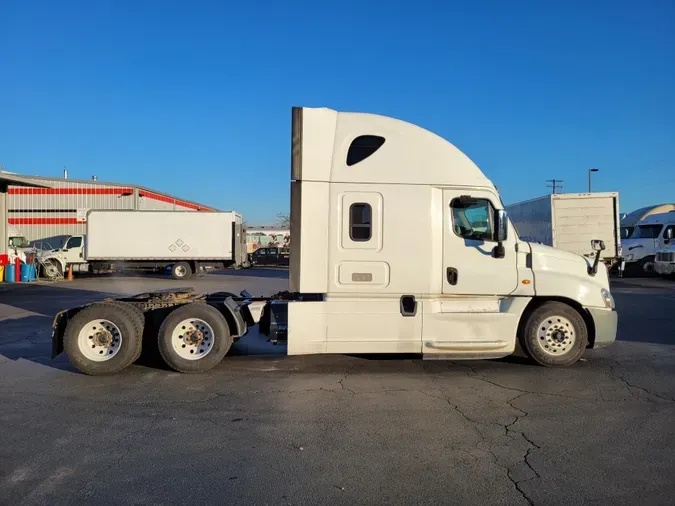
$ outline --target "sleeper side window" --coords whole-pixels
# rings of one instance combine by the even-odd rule
[[[346,161],[347,166],[352,166],[366,159],[376,152],[385,142],[385,138],[377,135],[362,135],[353,140],[348,150]]]
[[[452,221],[453,229],[456,235],[465,239],[483,241],[494,241],[494,209],[490,201],[486,199],[458,199],[451,201]]]
[[[349,216],[350,237],[352,241],[359,242],[365,242],[370,240],[372,236],[372,209],[370,204],[366,203],[355,203],[350,205]]]

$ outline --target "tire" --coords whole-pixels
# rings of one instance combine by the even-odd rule
[[[46,260],[43,264],[42,268],[42,272],[44,277],[50,280],[54,280],[63,277],[63,271],[60,262],[53,260]]]
[[[647,277],[651,277],[655,275],[655,271],[654,267],[655,257],[653,256],[649,256],[644,258],[637,263],[636,269],[639,276]]]
[[[580,359],[588,343],[588,331],[586,323],[581,314],[569,305],[559,302],[546,302],[537,308],[528,315],[519,336],[520,343],[523,349],[532,360],[540,365],[550,367],[562,367],[572,365]]]
[[[137,356],[134,359],[132,363],[137,361],[142,352],[142,342],[145,325],[145,316],[142,310],[131,304],[120,301],[108,301],[105,303],[117,307],[118,307],[128,315],[131,318],[137,334],[140,338],[141,344],[138,348]]]
[[[83,373],[90,375],[99,375],[112,374],[118,372],[132,364],[140,355],[142,344],[142,333],[139,333],[138,321],[134,311],[130,306],[119,302],[104,302],[94,304],[77,313],[68,323],[64,335],[64,349],[72,364]],[[89,342],[93,343],[90,350]],[[98,342],[91,339],[99,339]]]
[[[174,279],[178,280],[189,279],[192,275],[192,270],[190,264],[186,262],[179,262],[171,266],[171,274]]]
[[[167,365],[176,371],[184,373],[200,373],[211,369],[220,363],[229,350],[233,342],[225,317],[215,308],[202,302],[197,302],[182,306],[170,313],[165,319],[160,327],[158,338],[158,347],[161,355]],[[182,331],[191,332],[183,335]]]

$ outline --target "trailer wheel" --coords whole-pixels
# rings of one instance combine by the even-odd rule
[[[171,269],[172,277],[177,280],[187,279],[191,277],[192,273],[192,270],[188,262],[179,262],[173,265],[172,265]]]
[[[546,302],[529,314],[519,337],[521,345],[530,358],[540,365],[551,367],[559,367],[568,366],[578,361],[581,357],[587,345],[588,339],[588,330],[584,319],[575,309],[568,305],[560,302]]]
[[[139,333],[138,322],[132,310],[118,302],[104,302],[94,304],[77,313],[68,323],[64,335],[64,349],[72,364],[83,373],[91,375],[99,375],[116,373],[133,363],[140,355],[142,344],[142,329]]]
[[[186,304],[171,312],[165,319],[160,328],[158,338],[158,347],[163,360],[174,370],[185,373],[200,373],[211,369],[220,363],[229,350],[233,341],[225,318],[216,308],[201,302]]]

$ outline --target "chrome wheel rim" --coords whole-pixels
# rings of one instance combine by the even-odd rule
[[[187,268],[186,270],[185,266],[178,266],[175,268],[175,272],[176,276],[181,277],[185,277],[187,273]]]

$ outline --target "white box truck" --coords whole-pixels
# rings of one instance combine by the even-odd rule
[[[108,374],[125,368],[140,356],[143,333],[171,368],[185,373],[202,372],[219,364],[235,340],[241,338],[255,323],[272,343],[285,344],[289,355],[336,353],[417,353],[431,359],[467,359],[503,357],[515,353],[517,342],[533,361],[544,366],[567,366],[577,361],[587,349],[608,345],[616,339],[617,318],[605,265],[599,262],[602,241],[594,241],[595,259],[520,239],[508,219],[496,187],[470,159],[446,140],[417,126],[396,119],[364,113],[340,113],[330,109],[294,108],[292,113],[290,291],[259,300],[242,291],[240,296],[225,292],[198,294],[190,290],[149,293],[71,308],[58,314],[54,321],[53,356],[65,351],[73,365],[87,374]]]
[[[203,267],[210,266],[224,267],[245,265],[248,261],[241,215],[234,212],[146,211],[119,211],[93,210],[87,213],[86,234],[66,237],[63,248],[42,252],[37,257],[46,278],[58,278],[71,267],[76,271],[96,272],[123,269],[159,269],[170,268],[174,279],[186,279]]]
[[[601,253],[601,260],[610,268],[621,259],[621,247],[618,193],[614,192],[599,193],[551,194],[506,206],[508,214],[522,240],[538,243],[568,251],[584,256],[591,257],[595,255],[590,242],[595,239],[602,240],[607,248]]]

